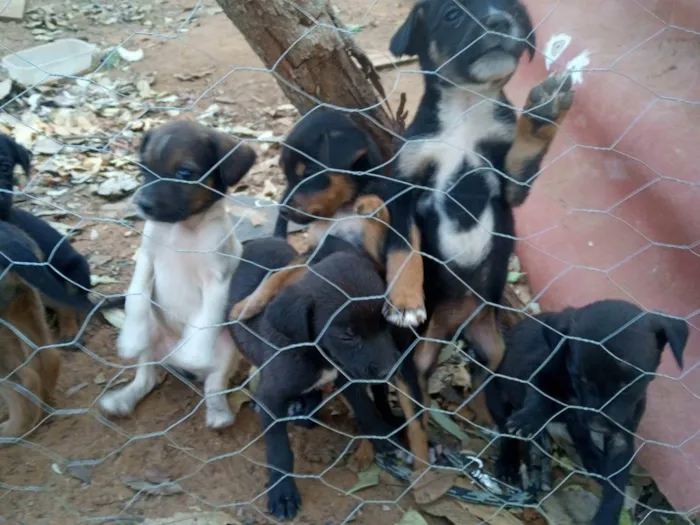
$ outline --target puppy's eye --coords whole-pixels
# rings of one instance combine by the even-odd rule
[[[181,168],[182,169],[178,169],[175,173],[176,178],[181,179],[186,179],[191,178],[193,174],[192,171],[187,169]]]
[[[444,19],[447,22],[453,23],[459,19],[461,15],[461,11],[458,8],[454,7],[445,12]]]

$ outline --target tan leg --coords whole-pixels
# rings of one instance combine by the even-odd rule
[[[308,271],[308,267],[297,267],[293,268],[280,270],[273,274],[259,285],[253,293],[235,304],[230,313],[230,318],[236,320],[242,321],[247,320],[261,313],[266,307],[279,293],[283,289],[287,286],[298,280]],[[291,262],[290,265],[298,265],[302,264],[307,260],[304,258],[298,258]]]

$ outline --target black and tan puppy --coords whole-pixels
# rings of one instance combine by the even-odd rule
[[[390,49],[394,55],[418,55],[426,86],[414,120],[407,129],[391,175],[402,181],[422,186],[400,196],[399,212],[392,211],[392,225],[404,238],[410,238],[415,224],[421,233],[420,248],[431,257],[425,258],[425,274],[431,277],[425,287],[429,324],[415,358],[419,369],[428,375],[433,370],[441,343],[463,330],[489,369],[496,369],[502,357],[504,345],[495,321],[495,306],[500,303],[507,276],[507,264],[515,243],[513,208],[523,203],[545,155],[573,101],[572,83],[568,75],[555,75],[531,90],[525,109],[519,118],[503,91],[524,53],[534,54],[534,30],[525,7],[519,0],[420,0],[391,40]],[[389,237],[387,249],[395,242]]]
[[[359,247],[363,246],[376,259],[386,266],[388,289],[384,313],[389,321],[399,326],[418,326],[426,320],[422,287],[423,269],[421,257],[416,252],[418,245],[410,246],[399,237],[391,243],[385,243],[386,232],[365,227],[364,221],[356,221],[352,218],[362,212],[355,207],[358,197],[371,196],[380,198],[386,204],[382,207],[390,212],[396,196],[406,189],[405,184],[397,183],[387,176],[388,171],[377,147],[371,136],[357,126],[346,113],[326,108],[318,108],[302,117],[285,138],[280,160],[287,182],[287,189],[282,201],[285,205],[276,224],[275,234],[283,237],[286,233],[288,220],[304,224],[315,221],[316,226],[326,229],[332,221],[335,225],[334,233]],[[389,236],[393,236],[393,229],[388,229]]]
[[[49,270],[54,277],[70,294],[87,298],[92,288],[89,265],[86,259],[74,249],[66,237],[56,230],[45,221],[24,210],[13,208],[13,167],[20,164],[28,175],[32,156],[29,151],[4,134],[0,134],[0,219],[18,227],[37,244],[49,266]],[[78,312],[70,306],[59,306],[48,300],[45,305],[56,311],[58,320],[59,342],[66,343],[74,340],[79,332],[78,321]],[[124,302],[123,298],[106,300],[100,303],[100,308],[112,308],[121,306]]]
[[[335,384],[351,405],[363,435],[390,436],[397,430],[381,417],[365,390],[366,384],[348,383],[348,379],[388,379],[401,357],[392,337],[391,326],[382,315],[382,296],[385,286],[372,261],[340,239],[328,239],[325,248],[333,245],[326,254],[297,280],[289,284],[276,295],[262,312],[245,323],[231,324],[231,332],[241,353],[253,364],[261,369],[261,378],[256,395],[264,428],[269,476],[268,510],[276,517],[286,519],[294,517],[301,503],[300,496],[293,478],[294,462],[287,432],[287,417],[289,404],[306,394],[327,384]],[[240,265],[231,283],[230,303],[234,303],[251,294],[271,270],[282,269],[295,259],[296,253],[282,238],[252,240],[245,244]],[[376,439],[375,446],[386,446],[389,442]]]
[[[557,313],[545,313],[521,322],[508,333],[506,352],[495,377],[486,386],[487,404],[500,432],[526,437],[537,436],[549,423],[564,423],[585,468],[599,475],[604,486],[602,501],[593,522],[598,525],[613,525],[618,523],[634,451],[634,436],[645,409],[647,388],[659,365],[664,347],[668,344],[679,366],[683,366],[683,352],[689,335],[686,322],[654,313],[646,313],[632,303],[616,300],[602,300],[579,309],[569,308]],[[501,450],[498,462],[499,476],[510,482],[517,482],[520,462],[519,442],[512,438],[501,438]],[[602,448],[595,440],[602,436]]]
[[[232,137],[192,121],[175,121],[150,131],[144,136],[141,147],[141,160],[145,180],[136,197],[136,203],[146,220],[139,254],[126,300],[126,317],[117,342],[119,356],[126,359],[138,358],[140,363],[133,381],[124,387],[104,394],[100,400],[102,411],[115,415],[131,415],[139,402],[154,389],[157,377],[154,361],[188,372],[204,382],[207,427],[222,428],[233,424],[234,416],[222,391],[227,389],[229,380],[237,368],[239,357],[228,330],[224,326],[230,281],[237,267],[242,248],[234,234],[231,217],[226,209],[224,197],[228,188],[236,184],[250,169],[256,158],[255,152],[247,145],[239,143]]]
[[[17,437],[30,430],[40,418],[42,411],[40,405],[18,389],[18,384],[45,402],[49,402],[60,372],[60,357],[58,351],[51,347],[50,333],[46,321],[42,297],[48,298],[54,305],[81,310],[88,310],[94,306],[86,297],[70,294],[54,277],[43,259],[41,251],[33,240],[20,229],[9,223],[0,221],[0,328],[0,393],[8,406],[9,416],[8,420],[0,424],[0,436]],[[39,351],[34,355],[35,347]]]

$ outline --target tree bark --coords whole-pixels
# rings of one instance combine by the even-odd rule
[[[224,12],[242,34],[251,47],[275,77],[281,89],[302,115],[320,104],[327,104],[343,108],[364,110],[360,114],[354,113],[353,120],[374,137],[387,160],[393,156],[393,132],[397,129],[394,120],[380,102],[386,98],[372,63],[355,43],[346,28],[336,17],[328,0],[216,0]]]

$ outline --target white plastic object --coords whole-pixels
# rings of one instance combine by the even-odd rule
[[[16,82],[26,87],[44,83],[66,75],[76,75],[85,71],[90,68],[97,46],[78,39],[59,39],[53,42],[26,49],[14,54],[5,55],[2,59],[2,64],[7,70],[10,77]]]

